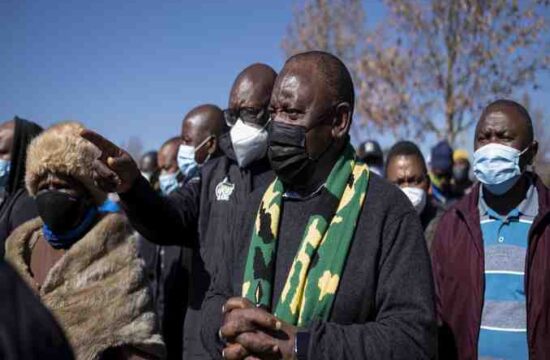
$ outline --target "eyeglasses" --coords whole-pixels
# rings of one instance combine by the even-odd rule
[[[227,109],[223,111],[225,120],[227,125],[231,127],[240,119],[244,122],[260,125],[264,125],[268,120],[270,115],[266,108],[242,108],[237,110]]]

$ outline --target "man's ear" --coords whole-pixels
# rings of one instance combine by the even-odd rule
[[[333,137],[337,139],[341,139],[348,135],[351,124],[352,118],[352,113],[350,104],[346,102],[342,102],[336,106],[335,113],[334,124],[333,122],[332,133]]]
[[[526,160],[525,165],[533,165],[534,161],[535,161],[538,150],[539,145],[537,141],[533,141],[527,153],[528,153],[528,157]]]
[[[218,147],[218,138],[216,135],[212,135],[210,139],[207,144],[207,150],[208,154],[212,154],[215,153]]]

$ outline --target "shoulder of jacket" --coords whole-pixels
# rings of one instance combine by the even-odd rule
[[[405,195],[398,187],[377,175],[371,173],[371,177],[369,181],[364,207],[370,211],[386,218],[388,224],[403,218],[408,214],[415,214],[415,211],[412,205]]]
[[[23,278],[32,287],[33,281],[29,273],[31,245],[32,240],[41,229],[43,222],[38,216],[37,218],[30,220],[23,224],[13,231],[6,241],[5,246],[5,258]]]

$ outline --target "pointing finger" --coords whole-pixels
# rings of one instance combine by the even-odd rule
[[[122,153],[121,149],[110,141],[105,138],[97,133],[93,131],[88,129],[84,129],[81,133],[81,137],[87,140],[96,146],[102,153],[101,157],[100,159],[105,162],[108,157],[118,157]]]

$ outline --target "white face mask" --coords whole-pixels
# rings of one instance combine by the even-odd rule
[[[250,125],[244,122],[239,118],[230,131],[230,136],[239,167],[243,168],[255,161],[260,159],[265,156],[267,148],[267,140],[268,134],[266,130],[269,121],[261,128]]]
[[[400,189],[404,192],[411,202],[418,214],[421,214],[424,209],[426,205],[427,199],[427,195],[425,190],[419,188],[411,187],[404,187]]]

